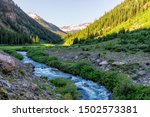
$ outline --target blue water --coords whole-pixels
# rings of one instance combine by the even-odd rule
[[[107,100],[111,99],[111,95],[110,91],[109,91],[103,86],[93,82],[93,81],[86,80],[80,77],[76,76],[66,73],[63,72],[55,68],[50,67],[44,64],[43,64],[36,62],[27,56],[27,52],[17,52],[22,55],[23,55],[24,59],[21,61],[24,63],[31,63],[35,68],[34,67],[34,72],[33,72],[35,76],[47,76],[50,80],[56,78],[65,78],[69,79],[73,81],[77,87],[79,92],[81,93],[82,99],[83,100]]]

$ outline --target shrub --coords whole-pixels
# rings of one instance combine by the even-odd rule
[[[65,93],[67,94],[64,94],[63,98],[66,100],[72,100],[73,98],[71,94],[69,93]]]
[[[36,61],[43,63],[45,63],[47,59],[46,54],[45,54],[43,49],[32,49],[28,51],[28,56],[35,60]]]
[[[57,87],[62,87],[67,86],[67,83],[65,79],[57,78],[58,79],[51,80],[51,83]],[[69,82],[69,81],[68,80],[68,82]]]
[[[150,100],[150,87],[148,86],[139,85],[135,85],[135,90],[137,90],[133,93],[134,95],[135,96],[130,98],[132,99],[139,100]]]
[[[56,88],[57,86],[57,92],[61,94],[62,95],[64,100],[75,100],[80,99],[80,95],[78,91],[77,92],[77,87],[75,85],[71,80],[61,78],[58,78],[51,80],[51,82]]]
[[[55,67],[59,69],[61,68],[61,62],[58,60],[53,60],[51,61],[47,61],[46,64],[52,67]]]
[[[58,58],[54,56],[53,57],[49,57],[48,56],[47,61],[58,60]]]
[[[48,80],[48,77],[46,76],[41,76],[42,79]]]
[[[122,79],[122,81],[120,81],[120,83],[116,85],[116,86],[113,90],[113,98],[116,99],[123,99],[121,100],[127,99],[125,100],[129,99],[133,99],[134,95],[135,97],[134,91],[135,93],[135,88],[131,81],[128,79]]]

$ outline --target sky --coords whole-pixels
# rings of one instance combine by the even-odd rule
[[[47,21],[52,23],[58,26],[63,26],[72,25],[70,26],[76,25],[87,22],[92,22],[94,21],[103,15],[104,13],[109,11],[119,4],[125,0],[13,0],[21,9],[27,13],[29,12],[33,12],[37,14],[41,17]]]

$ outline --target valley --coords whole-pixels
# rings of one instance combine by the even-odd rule
[[[42,99],[51,100],[150,100],[150,19],[150,0],[126,0],[105,14],[93,23],[85,23],[84,28],[81,29],[72,33],[65,32],[60,28],[52,23],[48,22],[36,14],[33,13],[27,14],[22,10],[11,0],[0,0],[3,3],[0,3],[0,28],[0,99],[11,100],[44,100]],[[73,30],[70,26],[67,30]]]

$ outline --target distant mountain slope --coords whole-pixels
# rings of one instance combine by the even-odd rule
[[[46,21],[42,18],[36,14],[34,13],[27,13],[28,15],[40,24],[47,29],[57,34],[62,35],[67,34],[65,32],[60,29],[60,28],[53,24]]]
[[[119,32],[120,30],[131,31],[142,28],[150,28],[150,19],[149,21],[150,17],[150,7],[149,9],[143,12],[138,14],[134,17],[125,22],[123,22],[119,25],[114,28],[105,34],[110,34]]]
[[[99,19],[85,29],[80,31],[81,32],[76,33],[72,35],[67,35],[65,39],[66,39],[66,44],[71,44],[78,41],[90,39],[94,38],[98,38],[114,32],[117,32],[123,29],[127,29],[128,25],[130,25],[130,22],[132,22],[132,26],[135,26],[136,28],[136,29],[144,27],[144,26],[141,25],[146,21],[139,22],[141,24],[137,24],[141,26],[137,27],[136,25],[136,22],[131,20],[138,15],[142,15],[145,12],[150,8],[150,0],[125,0],[124,2],[119,5]],[[116,28],[120,25],[122,25],[122,23],[126,23],[124,22],[128,22],[125,27],[120,26],[121,27],[120,28]],[[150,21],[147,18],[147,20],[149,23]],[[133,27],[132,27],[133,29],[135,28]],[[146,20],[146,18],[144,19]],[[149,11],[148,12],[149,14]]]
[[[60,37],[54,33],[46,29],[31,18],[25,13],[11,0],[0,0],[0,29],[7,30],[16,33],[20,34],[21,33],[28,35],[36,36],[36,35],[40,37],[41,39],[46,40],[50,42],[56,42],[61,39],[60,38]]]
[[[60,27],[60,29],[66,32],[72,32],[79,31],[83,29],[84,29],[92,23],[83,23],[81,24],[80,24],[76,26],[64,26]]]

